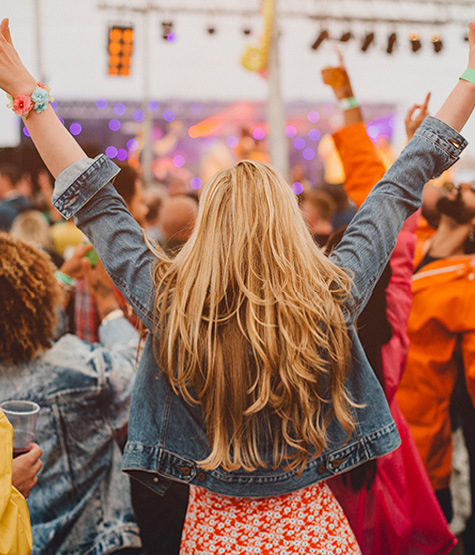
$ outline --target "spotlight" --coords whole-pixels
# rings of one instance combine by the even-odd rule
[[[250,27],[248,26],[247,26],[242,29],[243,34],[247,36],[251,34],[252,31]]]
[[[134,29],[130,26],[118,26],[114,25],[109,28],[108,41],[108,74],[118,76],[130,76],[132,57],[134,46]]]
[[[361,51],[366,52],[369,47],[373,42],[375,38],[375,36],[374,32],[370,32],[365,35],[361,46]]]
[[[392,54],[394,49],[397,44],[397,37],[396,33],[391,33],[388,37],[387,50],[386,50],[388,54]]]
[[[322,30],[319,35],[315,41],[311,46],[312,50],[317,50],[323,42],[325,40],[329,38],[329,34],[327,30]]]
[[[344,33],[343,33],[340,38],[340,42],[348,42],[353,36],[351,32],[349,31]]]
[[[440,37],[441,36],[436,33],[432,35],[432,42],[435,53],[439,53],[442,49],[443,47],[443,43]]]
[[[411,47],[413,52],[416,52],[421,49],[421,45],[419,33],[415,32],[411,32],[409,39],[410,37]]]
[[[162,37],[165,41],[166,40],[168,39],[168,35],[172,32],[173,26],[173,22],[169,21],[163,21],[162,24]]]
[[[208,26],[207,30],[208,34],[212,35],[215,34],[216,30],[215,26],[213,25],[209,25],[211,26]]]

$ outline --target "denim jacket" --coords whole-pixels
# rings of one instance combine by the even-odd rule
[[[353,408],[356,428],[350,439],[334,419],[329,426],[329,445],[320,456],[311,458],[301,474],[285,469],[272,469],[272,453],[262,453],[263,458],[270,463],[251,472],[240,470],[228,472],[220,468],[209,471],[202,468],[196,463],[210,454],[201,408],[189,405],[174,393],[154,357],[151,333],[146,342],[135,382],[130,411],[129,436],[122,463],[123,469],[158,493],[164,492],[170,479],[200,486],[221,494],[236,496],[268,496],[284,494],[343,472],[396,449],[400,443],[398,432],[390,414],[383,392],[365,356],[354,327],[354,317],[363,308],[390,256],[403,223],[420,205],[423,186],[431,178],[449,168],[458,158],[467,143],[457,132],[436,118],[428,117],[386,175],[375,187],[354,218],[342,240],[332,255],[333,261],[350,272],[353,277],[352,300],[346,308],[349,314],[348,329],[352,344],[352,364],[346,387],[360,408]],[[87,159],[76,162],[58,176],[53,199],[55,206],[67,219],[74,215],[76,223],[90,239],[112,278],[148,328],[153,329],[153,308],[154,290],[152,274],[155,258],[144,242],[142,231],[128,212],[124,203],[111,183],[119,169],[103,155],[93,160]]]
[[[135,360],[138,342],[138,334],[125,318],[110,321],[99,327],[101,345],[87,343],[72,335],[65,335],[37,358],[20,365],[0,365],[0,402],[12,399],[27,399],[40,404],[35,441],[43,450],[43,467],[27,501],[30,513],[33,538],[33,555],[106,555],[127,547],[141,547],[141,542],[132,507],[129,480],[120,468],[121,452],[115,436],[127,423],[129,405],[135,371]]]

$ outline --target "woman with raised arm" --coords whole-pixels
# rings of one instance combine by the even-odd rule
[[[295,196],[286,182],[267,164],[245,160],[215,175],[204,187],[198,220],[192,236],[174,259],[148,247],[139,228],[110,182],[119,170],[106,156],[88,159],[48,105],[49,91],[32,77],[21,62],[11,42],[7,20],[2,21],[0,37],[0,86],[10,95],[13,108],[24,115],[31,138],[56,180],[54,203],[66,219],[72,216],[93,244],[113,280],[150,330],[135,382],[123,469],[161,494],[172,480],[190,484],[190,500],[182,542],[182,554],[217,552],[318,553],[360,553],[357,543],[338,504],[325,484],[324,480],[398,448],[400,440],[381,388],[364,355],[353,324],[365,304],[392,251],[402,224],[420,205],[423,186],[429,178],[454,164],[467,143],[459,133],[475,106],[475,24],[469,24],[469,67],[435,118],[427,118],[393,166],[371,192],[329,260],[316,247],[304,223]]]

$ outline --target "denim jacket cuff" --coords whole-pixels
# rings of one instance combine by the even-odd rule
[[[98,329],[100,343],[109,350],[135,350],[138,348],[139,340],[139,335],[137,331],[124,316],[100,325],[99,330]]]
[[[468,144],[464,137],[447,124],[437,118],[431,116],[427,116],[417,130],[415,134],[423,137],[431,141],[446,153],[449,157],[445,165],[442,166],[437,174],[432,176],[432,178],[438,177],[447,169],[452,166],[454,162],[458,160],[462,152]]]
[[[60,173],[56,180],[53,196],[53,204],[65,219],[69,219],[77,213],[89,200],[118,174],[120,170],[106,155],[102,154],[94,159],[88,158],[82,159],[75,162]]]

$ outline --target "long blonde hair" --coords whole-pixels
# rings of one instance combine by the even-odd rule
[[[198,464],[207,470],[220,466],[229,471],[243,468],[250,471],[266,464],[261,452],[271,449],[273,466],[303,470],[310,454],[319,455],[327,444],[327,428],[334,415],[349,435],[354,426],[351,408],[352,401],[344,387],[349,368],[350,346],[342,304],[349,294],[350,277],[326,258],[315,244],[305,225],[295,196],[288,184],[266,163],[242,161],[216,174],[206,186],[200,201],[200,212],[192,236],[174,259],[168,259],[161,253],[154,272],[157,294],[155,303],[156,335],[156,357],[175,391],[188,402],[202,407],[211,449],[209,456]]]

